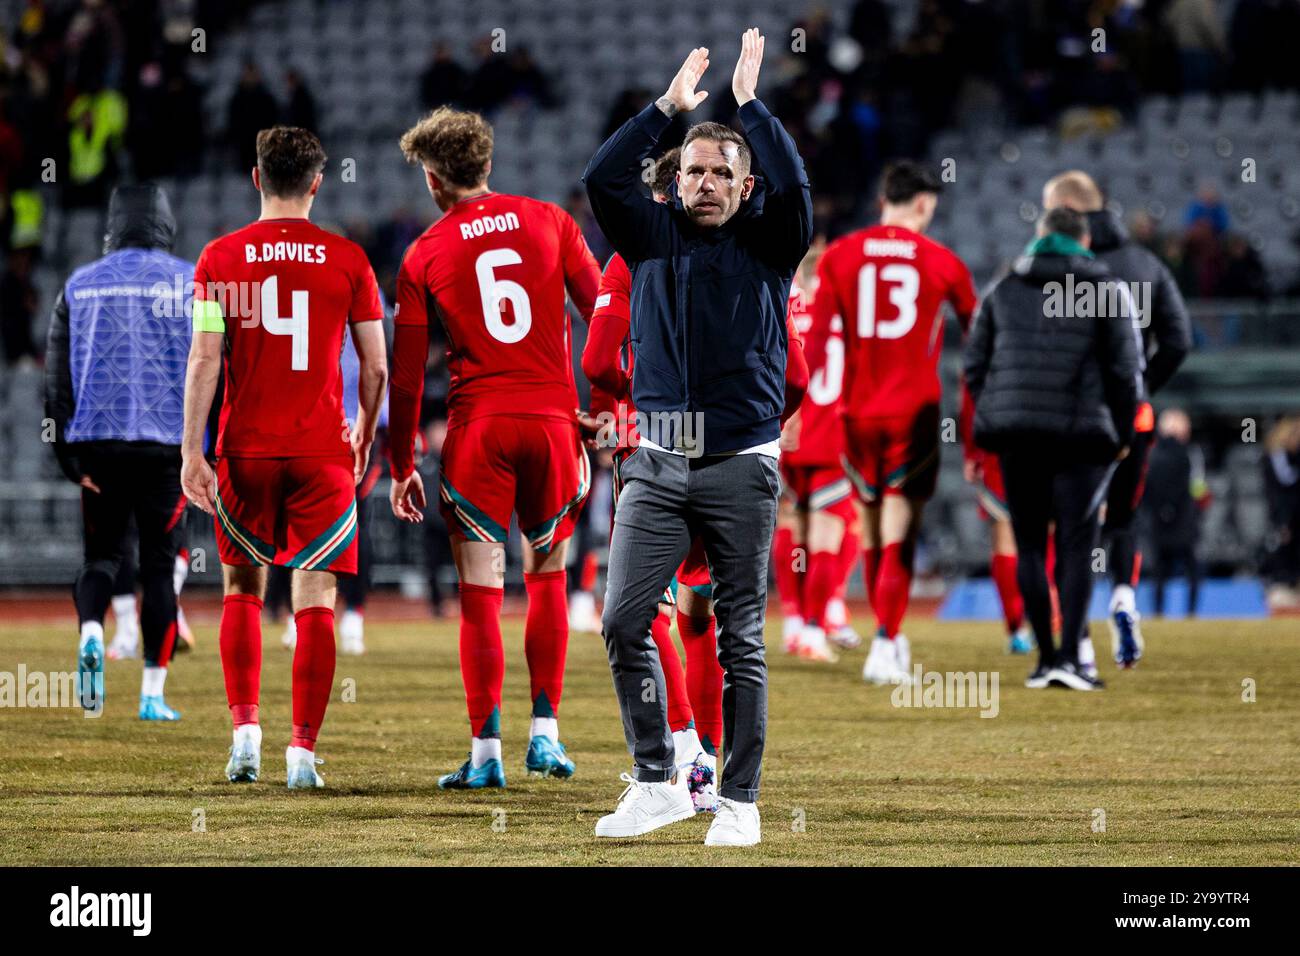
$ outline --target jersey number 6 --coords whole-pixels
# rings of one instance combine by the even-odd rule
[[[497,340],[507,344],[517,343],[526,336],[531,326],[531,305],[527,292],[522,285],[512,280],[496,278],[494,270],[499,267],[520,264],[524,261],[515,250],[507,248],[486,251],[478,256],[475,262],[475,270],[480,292],[483,315],[487,330]],[[502,320],[501,305],[503,301],[510,303],[515,321],[508,325]]]

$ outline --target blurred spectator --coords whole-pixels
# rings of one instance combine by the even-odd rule
[[[119,153],[123,146],[128,123],[128,105],[122,94],[100,82],[75,97],[68,109],[68,170],[64,182],[64,205],[71,208],[102,207],[106,202],[110,188],[116,180],[120,168]]]
[[[1215,296],[1225,298],[1249,298],[1265,300],[1269,298],[1271,290],[1265,268],[1257,252],[1244,235],[1229,232],[1223,239],[1223,266],[1221,279],[1214,291]]]
[[[1241,89],[1258,92],[1267,87],[1293,88],[1300,84],[1300,62],[1295,55],[1295,38],[1300,35],[1300,5],[1292,0],[1237,0],[1230,25],[1229,40],[1232,51],[1233,83]]]
[[[1300,607],[1300,597],[1295,590],[1300,575],[1300,415],[1282,418],[1265,438],[1263,466],[1269,529],[1265,543],[1265,553],[1260,570],[1268,586],[1267,596],[1270,609]]]
[[[1164,21],[1171,33],[1178,54],[1183,92],[1199,92],[1217,89],[1220,83],[1223,64],[1228,54],[1225,32],[1215,0],[1172,0],[1165,12]]]
[[[244,61],[238,85],[228,104],[226,126],[228,142],[233,148],[237,167],[240,171],[247,173],[256,165],[256,136],[259,131],[276,125],[280,118],[279,105],[266,86],[258,66],[251,61]]]
[[[38,306],[38,295],[31,278],[36,252],[33,247],[11,250],[4,273],[0,280],[0,338],[3,342],[5,362],[10,366],[21,363],[29,364],[39,357],[33,334],[33,326]]]
[[[555,103],[549,80],[536,63],[526,46],[515,46],[506,51],[496,51],[492,37],[484,37],[475,46],[480,61],[471,79],[469,97],[471,108],[490,113],[508,103],[524,105],[532,104],[542,109],[554,108]]]
[[[284,79],[289,98],[285,112],[285,121],[287,125],[303,128],[318,134],[317,108],[315,98],[308,88],[302,75],[297,69],[291,68],[286,71]]]
[[[444,105],[461,106],[465,104],[468,81],[468,75],[464,68],[455,60],[448,44],[439,40],[435,46],[432,60],[420,77],[420,101],[424,110],[430,111]]]
[[[1163,616],[1165,584],[1172,573],[1183,572],[1187,581],[1187,616],[1195,616],[1201,573],[1195,550],[1199,539],[1201,510],[1208,504],[1208,493],[1204,477],[1204,461],[1199,449],[1191,445],[1191,428],[1189,416],[1182,409],[1172,408],[1161,412],[1158,422],[1158,438],[1150,453],[1144,497],[1142,507],[1148,516],[1151,541],[1147,554],[1155,590],[1155,614]]]
[[[1214,234],[1219,235],[1227,231],[1229,224],[1228,211],[1221,198],[1217,188],[1212,182],[1206,181],[1199,185],[1194,199],[1190,202],[1185,215],[1185,224],[1190,227],[1203,220],[1208,222]]]

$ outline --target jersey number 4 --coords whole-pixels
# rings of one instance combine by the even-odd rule
[[[878,270],[876,263],[867,263],[860,270],[858,276],[858,298],[857,335],[862,338],[898,339],[904,336],[915,326],[917,318],[917,296],[920,288],[919,275],[914,266],[901,263],[891,263]],[[877,275],[880,285],[887,285],[889,301],[897,311],[896,318],[877,320]]]
[[[291,370],[296,371],[307,371],[309,362],[308,339],[309,293],[305,290],[294,290],[291,294],[291,315],[282,318],[279,313],[278,276],[272,275],[261,283],[260,316],[261,325],[272,335],[292,335],[292,349]]]
[[[483,315],[487,330],[497,340],[507,345],[521,341],[531,329],[531,305],[527,292],[522,285],[512,280],[498,278],[494,272],[499,267],[522,264],[522,257],[514,249],[502,248],[484,252],[475,260],[475,271],[479,287]],[[509,325],[503,321],[501,307],[503,302],[509,302],[515,321]]]

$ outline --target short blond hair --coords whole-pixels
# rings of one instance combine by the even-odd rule
[[[494,137],[491,125],[478,113],[440,107],[424,117],[402,135],[399,146],[408,162],[418,162],[429,168],[450,185],[465,188],[478,186],[486,179],[493,149]]]
[[[1049,179],[1044,188],[1044,206],[1049,209],[1064,206],[1083,212],[1099,211],[1103,206],[1103,199],[1100,189],[1090,175],[1080,170],[1069,170]]]

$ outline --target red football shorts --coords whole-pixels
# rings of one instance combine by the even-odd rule
[[[537,417],[492,415],[473,419],[448,431],[443,450],[440,486],[441,511],[451,533],[472,541],[505,543],[512,513],[517,514],[521,531],[534,550],[544,553],[570,536],[591,482],[589,461],[580,440],[576,422]]]
[[[939,429],[939,410],[937,405],[930,405],[911,416],[865,419],[845,419],[845,471],[864,503],[874,503],[887,493],[917,499],[927,499],[933,496],[938,475]]]
[[[244,566],[278,565],[305,570],[355,573],[357,568],[357,511],[352,459],[351,455],[323,458],[220,458],[217,465],[216,535],[222,564]]]
[[[702,598],[712,599],[712,583],[702,538],[697,535],[692,542],[691,549],[676,573],[675,580],[677,585],[687,587]],[[672,588],[674,599],[676,594],[676,588]]]
[[[783,493],[800,512],[825,511],[848,523],[854,520],[856,513],[852,500],[852,487],[842,466],[809,466],[781,462]]]

